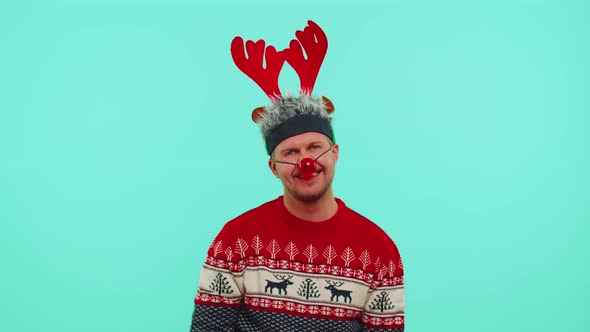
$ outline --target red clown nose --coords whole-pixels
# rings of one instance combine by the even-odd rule
[[[309,158],[305,158],[299,163],[298,167],[301,172],[304,176],[309,176],[313,174],[316,170],[316,163],[314,159]]]

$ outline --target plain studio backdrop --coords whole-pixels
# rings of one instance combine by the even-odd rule
[[[329,49],[315,87],[315,94],[328,96],[336,106],[334,125],[340,149],[334,192],[352,208],[376,222],[395,240],[403,257],[406,274],[407,332],[455,331],[590,331],[588,304],[589,293],[590,149],[590,7],[587,1],[518,0],[504,1],[298,1],[202,2],[196,1],[70,1],[4,1],[0,8],[0,331],[188,331],[200,269],[211,241],[226,221],[281,194],[283,186],[269,172],[262,139],[250,116],[251,110],[268,102],[263,92],[233,65],[228,46],[234,36],[267,41],[282,50],[310,18],[320,25],[328,35]],[[279,83],[283,90],[297,94],[300,84],[292,68],[285,66]]]

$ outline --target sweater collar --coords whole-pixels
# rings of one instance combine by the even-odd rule
[[[284,221],[291,226],[304,231],[308,231],[319,232],[325,230],[330,230],[337,224],[343,220],[343,217],[347,208],[343,201],[337,198],[335,198],[338,205],[338,209],[332,217],[323,221],[310,221],[299,218],[295,216],[290,212],[286,208],[283,200],[284,196],[279,196],[276,201],[277,208],[281,217],[280,219]]]

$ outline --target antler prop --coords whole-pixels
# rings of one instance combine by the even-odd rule
[[[279,75],[285,60],[281,51],[277,52],[274,46],[270,45],[265,48],[265,40],[259,40],[255,42],[249,40],[246,41],[245,46],[246,50],[244,50],[244,43],[242,38],[238,36],[233,39],[231,45],[231,51],[232,57],[237,67],[255,82],[258,84],[271,100],[275,99],[282,96],[278,86],[278,81]],[[263,56],[266,60],[266,68],[263,67]],[[248,57],[246,56],[247,51]]]
[[[300,79],[301,85],[301,93],[311,95],[318,74],[322,63],[327,51],[327,37],[321,28],[313,21],[309,20],[308,25],[303,31],[298,30],[295,35],[298,40],[292,39],[288,49],[283,50],[285,59],[294,69],[297,73]],[[307,54],[307,61],[304,57],[301,45]]]

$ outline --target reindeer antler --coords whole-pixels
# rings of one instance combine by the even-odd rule
[[[261,87],[268,97],[272,100],[282,96],[278,84],[279,75],[285,60],[281,51],[277,52],[274,46],[270,45],[265,47],[265,40],[259,40],[255,42],[249,40],[246,41],[245,46],[248,57],[244,50],[244,43],[242,38],[238,36],[232,40],[231,47],[231,51],[232,57],[237,67]],[[266,59],[266,68],[262,67],[264,58]]]
[[[309,20],[308,25],[303,31],[295,31],[296,39],[291,40],[289,47],[283,51],[285,59],[294,69],[297,73],[300,79],[301,85],[301,92],[305,94],[311,95],[318,74],[322,63],[327,51],[327,37],[321,28],[313,21]],[[307,54],[307,61],[304,57],[301,45]]]
[[[284,276],[280,275],[273,274],[274,277],[279,280],[289,280],[294,277],[293,276],[293,275]]]
[[[325,280],[328,284],[335,287],[339,287],[343,285],[345,283],[340,281],[338,282],[332,282],[329,280]]]

